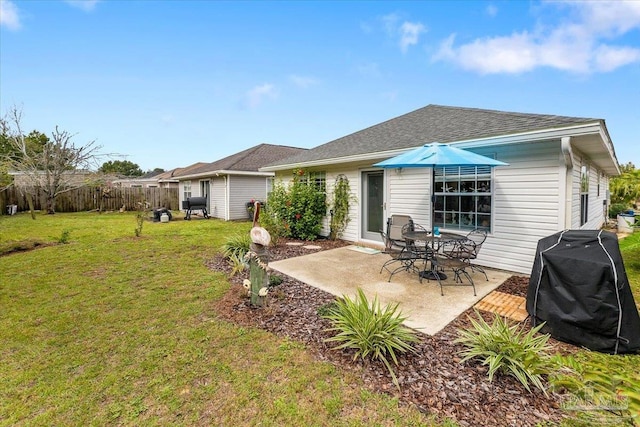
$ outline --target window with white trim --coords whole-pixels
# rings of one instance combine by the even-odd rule
[[[492,221],[493,181],[491,168],[487,166],[467,166],[465,167],[453,167],[435,168],[435,186],[434,225],[444,229],[453,230],[462,230],[466,231],[478,228],[490,232]]]
[[[589,167],[587,164],[583,164],[581,168],[580,195],[580,224],[581,226],[587,223],[588,219],[588,213],[589,191]]]
[[[191,188],[191,181],[184,181],[183,184],[183,200],[185,200],[185,201],[190,198],[192,193]]]
[[[314,171],[308,173],[308,182],[306,177],[303,178],[301,182],[305,182],[313,186],[317,189],[323,192],[326,192],[326,172],[322,171]]]

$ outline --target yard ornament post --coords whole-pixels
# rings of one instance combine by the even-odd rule
[[[250,232],[251,243],[249,251],[246,256],[249,262],[249,281],[245,280],[244,284],[248,291],[250,298],[250,302],[252,306],[264,306],[268,292],[269,277],[268,256],[267,246],[270,244],[271,239],[268,231],[258,225],[260,210],[260,202],[256,201],[254,211],[253,226]]]

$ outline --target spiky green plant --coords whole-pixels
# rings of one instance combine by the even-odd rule
[[[472,325],[471,329],[458,329],[458,338],[454,341],[467,347],[459,353],[463,356],[462,362],[477,358],[481,360],[483,365],[487,365],[489,380],[492,381],[494,375],[498,372],[515,377],[527,390],[531,391],[529,384],[532,384],[546,394],[542,375],[548,371],[548,352],[551,348],[547,343],[549,334],[537,334],[544,324],[539,325],[525,333],[523,325],[511,324],[505,319],[496,313],[491,324],[487,323],[476,310],[478,320],[468,317]]]
[[[633,369],[633,360],[638,355],[610,355],[585,350],[575,355],[564,356],[555,354],[550,360],[554,367],[549,374],[549,382],[553,390],[564,390],[568,392],[563,407],[569,410],[583,409],[575,412],[578,419],[594,414],[601,418],[605,417],[612,420],[611,425],[640,425],[640,373]]]
[[[398,304],[388,304],[382,309],[376,295],[370,304],[362,289],[358,288],[356,299],[344,297],[335,301],[335,306],[330,309],[329,314],[322,316],[330,321],[334,326],[328,330],[338,334],[325,341],[341,343],[333,349],[342,349],[346,348],[355,349],[354,360],[359,357],[363,359],[381,360],[390,372],[394,384],[399,387],[397,379],[391,365],[390,360],[398,364],[396,353],[403,353],[407,351],[415,351],[411,343],[419,341],[415,331],[404,326],[403,323],[406,319],[398,309]]]
[[[230,253],[232,254],[228,256],[228,260],[231,266],[231,270],[228,277],[233,277],[237,274],[241,273],[247,266],[243,256],[239,256],[239,255],[235,253]]]
[[[231,260],[231,257],[234,255],[240,259],[242,259],[246,253],[250,250],[251,240],[249,233],[243,233],[241,234],[236,234],[229,237],[222,246],[223,255]]]

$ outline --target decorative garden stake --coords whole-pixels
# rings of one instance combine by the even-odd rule
[[[251,305],[260,307],[264,305],[268,291],[269,278],[268,255],[267,247],[270,243],[271,239],[269,233],[263,228],[258,226],[258,222],[260,210],[260,202],[255,202],[253,222],[253,227],[250,232],[251,242],[250,249],[246,256],[249,263],[249,280],[244,283],[248,290]]]

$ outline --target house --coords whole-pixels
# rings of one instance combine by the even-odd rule
[[[530,273],[538,240],[563,229],[596,229],[604,223],[607,215],[607,193],[609,178],[620,173],[613,145],[603,119],[520,113],[436,105],[429,105],[422,108],[327,143],[262,168],[266,172],[276,172],[276,178],[290,176],[292,170],[301,168],[326,180],[327,193],[331,192],[332,184],[339,175],[347,176],[355,200],[350,209],[351,220],[342,236],[344,240],[374,244],[378,243],[387,217],[393,214],[410,214],[416,222],[431,228],[431,170],[424,168],[383,169],[372,167],[375,163],[431,142],[447,143],[508,163],[505,167],[436,168],[434,224],[442,230],[463,233],[476,227],[485,228],[489,233],[476,262],[480,265],[522,273]],[[328,234],[328,217],[322,232]]]
[[[111,182],[114,186],[136,188],[179,188],[179,182],[175,175],[182,173],[186,173],[188,168],[175,168],[171,170],[163,172],[150,172],[139,177],[128,177],[115,179]],[[196,163],[195,165],[189,166],[194,168],[206,164],[204,163]]]
[[[179,192],[180,206],[189,197],[207,197],[208,212],[211,217],[227,220],[248,219],[247,203],[253,200],[265,201],[275,173],[258,171],[261,167],[303,152],[307,149],[271,144],[261,144],[211,163],[199,163],[173,175],[179,182]]]

